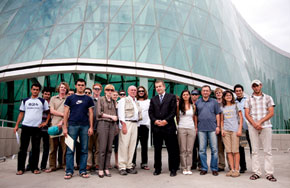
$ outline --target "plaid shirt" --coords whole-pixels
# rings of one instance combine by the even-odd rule
[[[274,108],[275,106],[274,102],[272,98],[272,97],[263,93],[262,92],[262,96],[257,97],[252,94],[246,101],[244,106],[245,110],[246,108],[250,110],[250,112],[249,113],[253,120],[256,122],[260,120],[265,117],[268,113],[268,108],[273,106]],[[272,125],[270,119],[266,121],[262,124],[262,126],[263,128],[272,127]]]

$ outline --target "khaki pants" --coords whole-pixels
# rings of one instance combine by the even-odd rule
[[[120,131],[119,136],[119,145],[118,152],[119,166],[119,170],[128,169],[129,169],[133,168],[133,164],[132,162],[136,145],[138,129],[137,124],[137,122],[132,122],[126,121],[127,130],[127,134],[123,134],[122,131]]]
[[[192,162],[192,154],[194,143],[196,137],[196,133],[195,129],[179,128],[178,131],[178,139],[180,151],[180,157],[181,167],[182,169],[191,170]]]
[[[94,134],[89,137],[88,149],[88,153],[87,166],[88,166],[92,167],[95,162],[95,166],[99,165],[98,164],[98,156],[99,152],[98,143],[98,135],[97,131],[94,131]],[[95,146],[95,151],[93,151],[93,150]],[[94,158],[94,162],[93,164],[93,160]]]
[[[59,144],[61,145],[62,151],[62,164],[60,164],[64,169],[66,165],[66,145],[64,140],[65,140],[64,136],[60,136],[62,137],[58,137],[50,138],[49,143],[50,143],[49,160],[49,167],[52,169],[56,169],[57,157],[57,153]]]
[[[272,156],[272,128],[264,128],[261,130],[257,130],[250,125],[249,127],[248,125],[249,132],[252,148],[252,171],[256,174],[260,176],[262,175],[262,172],[259,161],[259,141],[260,139],[264,152],[264,158],[265,162],[264,163],[264,167],[266,175],[273,174],[274,172],[274,168]]]

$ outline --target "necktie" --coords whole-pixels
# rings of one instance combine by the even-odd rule
[[[163,95],[160,95],[159,97],[160,99],[160,103],[162,103],[163,97]]]

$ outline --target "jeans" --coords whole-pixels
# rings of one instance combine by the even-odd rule
[[[74,148],[73,152],[69,147],[67,147],[66,158],[66,173],[70,173],[73,174],[74,166],[74,157],[75,147],[77,140],[78,136],[80,140],[80,159],[79,163],[80,163],[79,173],[85,173],[86,171],[87,160],[88,154],[88,133],[89,125],[77,125],[73,124],[68,126],[68,133],[74,141]]]
[[[211,160],[210,165],[211,171],[218,171],[218,157],[217,136],[215,131],[200,131],[198,132],[199,142],[199,149],[200,147],[199,153],[202,167],[201,170],[206,171],[208,171],[207,158],[207,152],[206,154],[208,142],[209,141],[210,148],[211,150]]]

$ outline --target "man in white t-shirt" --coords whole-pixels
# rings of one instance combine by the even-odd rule
[[[18,155],[18,164],[17,171],[16,175],[22,175],[25,170],[25,163],[27,154],[27,150],[31,139],[32,149],[32,158],[30,166],[32,173],[36,174],[40,174],[38,167],[39,156],[40,150],[40,135],[41,128],[48,124],[49,118],[48,118],[43,123],[42,120],[43,112],[47,112],[49,115],[49,109],[48,102],[42,98],[38,97],[38,95],[41,89],[41,85],[37,83],[38,84],[32,84],[31,89],[32,96],[25,99],[21,101],[20,110],[14,131],[16,133],[19,127],[21,121],[23,118],[22,124],[22,128],[20,145],[20,149]]]

